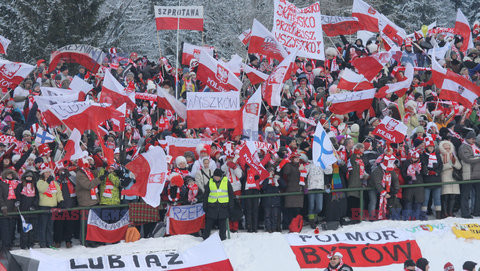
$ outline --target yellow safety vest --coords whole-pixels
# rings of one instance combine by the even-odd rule
[[[210,191],[208,199],[208,203],[214,203],[218,201],[220,203],[227,203],[229,202],[228,189],[228,181],[227,177],[223,177],[221,181],[220,185],[217,189],[217,185],[211,178],[209,182],[209,187]]]

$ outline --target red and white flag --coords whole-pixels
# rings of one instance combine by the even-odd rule
[[[381,37],[384,43],[384,46],[387,51],[393,50],[396,51],[401,51],[400,46],[401,47],[407,37],[405,30],[395,24],[382,14],[379,14],[378,19],[378,26]]]
[[[331,102],[329,109],[330,112],[341,115],[356,111],[357,112],[362,112],[368,109],[372,104],[376,89],[367,90],[352,92],[344,92],[330,95],[326,101]]]
[[[39,107],[39,108],[42,112],[48,110],[47,106],[62,103],[66,103],[77,102],[78,100],[78,94],[58,95],[59,96],[54,95],[50,96],[45,96],[44,97],[43,92],[41,96],[35,96],[33,97]],[[46,89],[43,86],[42,89]]]
[[[122,104],[127,103],[127,109],[132,109],[136,107],[135,100],[135,91],[130,92],[125,90],[125,89],[114,77],[107,68],[105,75],[100,96],[100,103],[107,103],[112,105],[112,107],[117,108],[121,106]]]
[[[115,109],[115,110],[119,113],[114,116],[113,116],[111,120],[113,128],[112,130],[116,132],[123,132],[125,128],[126,110],[127,112],[126,106],[126,102],[119,107]]]
[[[127,209],[120,220],[114,223],[108,223],[101,219],[94,210],[90,210],[89,213],[87,223],[87,231],[86,240],[99,242],[110,243],[115,243],[125,239],[125,236],[128,228],[129,222],[129,213]]]
[[[213,128],[235,128],[241,125],[240,92],[236,91],[232,91],[228,92],[187,92],[187,126],[189,129],[194,128],[204,128],[208,127]]]
[[[204,228],[205,220],[205,214],[202,203],[192,205],[184,205],[180,206],[174,205],[170,205],[167,207],[166,218],[167,219],[166,226],[166,234],[172,235],[198,233],[200,229]]]
[[[156,25],[156,30],[177,30],[177,28],[183,30],[192,30],[203,31],[203,12],[203,6],[154,6]]]
[[[243,44],[246,45],[249,43],[251,35],[251,29],[248,29],[243,32],[238,37]]]
[[[17,85],[21,83],[34,69],[35,67],[31,65],[25,63],[15,62],[11,62],[7,60],[0,59],[0,88],[6,88],[15,89]]]
[[[103,61],[106,57],[106,54],[100,49],[89,45],[81,44],[71,44],[60,48],[52,53],[50,57],[48,73],[52,72],[56,68],[57,64],[60,60],[63,60],[70,63],[77,63],[83,66],[88,70],[93,71],[95,74],[101,66]]]
[[[440,65],[436,59],[436,50],[432,50],[431,58],[432,60],[432,80],[437,87],[437,88],[441,88],[442,84],[443,86],[443,81],[447,73],[447,70]]]
[[[257,146],[256,141],[245,141],[242,147],[240,148],[239,153],[239,163],[243,164],[247,164],[257,173],[254,175],[259,175],[260,177],[259,181],[263,180],[269,177],[270,174],[268,172],[260,162],[257,152],[259,150]]]
[[[357,18],[360,26],[360,30],[365,30],[373,32],[379,32],[378,23],[378,18],[379,12],[371,6],[362,0],[354,0],[352,10],[352,16]]]
[[[297,50],[289,55],[277,66],[275,68],[264,83],[262,85],[262,95],[263,99],[267,101],[270,106],[281,106],[281,93],[283,88],[283,84],[287,79],[288,74],[291,63],[295,60]]]
[[[288,52],[284,48],[282,44],[278,41],[272,33],[259,22],[254,18],[250,39],[248,50],[250,54],[256,53],[267,56],[267,57],[276,59],[280,62],[288,56]]]
[[[352,61],[352,63],[359,73],[364,75],[367,80],[372,81],[378,74],[383,68],[385,64],[389,62],[391,58],[391,54],[388,52],[380,52],[369,56],[358,58]]]
[[[166,136],[165,138],[166,144],[166,148],[168,151],[168,155],[172,156],[173,161],[177,156],[183,156],[186,151],[191,151],[196,154],[196,147],[200,144],[204,144],[211,145],[213,141],[202,138],[179,138],[170,136]]]
[[[460,9],[458,9],[456,18],[455,29],[454,28],[455,33],[463,37],[463,44],[461,48],[459,49],[463,52],[467,52],[466,51],[471,48],[474,48],[473,43],[472,32],[469,23],[467,19]]]
[[[340,73],[340,79],[337,88],[339,89],[353,91],[372,89],[374,87],[373,84],[368,81],[363,75],[356,73],[353,71],[347,68]]]
[[[163,190],[165,184],[167,171],[168,171],[166,157],[164,150],[160,146],[149,147],[147,152],[140,155],[135,159],[126,165],[126,168],[130,170],[135,176],[135,182],[129,190],[122,190],[122,195],[133,196],[140,196],[149,205],[155,208],[160,205],[160,196]]]
[[[185,42],[183,45],[182,56],[182,65],[190,65],[190,63],[191,59],[195,59],[198,60],[199,58],[200,52],[201,50],[205,50],[209,55],[213,57],[213,52],[214,48],[210,46],[199,46],[190,44]]]
[[[20,144],[20,140],[19,142],[14,136],[10,136],[3,134],[1,134],[0,137],[0,143],[2,143],[6,145],[14,143],[16,145]]]
[[[8,47],[11,41],[3,36],[1,34],[0,37],[0,54],[4,54],[7,55],[6,50],[7,52],[7,47]]]
[[[243,60],[239,55],[235,54],[233,55],[232,55],[230,60],[229,61],[225,63],[225,66],[231,71],[238,77],[240,76]]]
[[[70,83],[69,88],[74,91],[79,93],[79,100],[85,100],[85,97],[88,92],[93,89],[93,85],[88,83],[84,80],[77,76],[74,76],[73,80]]]
[[[158,94],[157,102],[157,106],[164,109],[171,110],[177,113],[181,118],[185,120],[187,117],[187,110],[185,105],[174,97],[175,96],[170,95],[167,90],[160,87],[157,87],[157,96]]]
[[[404,141],[406,134],[407,136],[407,131],[408,127],[400,121],[392,118],[388,116],[385,116],[380,123],[373,132],[374,135],[377,135],[385,139],[389,143],[400,143]]]
[[[39,108],[45,118],[48,125],[53,126],[58,126],[64,124],[72,130],[76,128],[82,133],[86,130],[96,130],[98,125],[108,119],[110,119],[117,114],[115,109],[108,104],[103,104],[88,102],[90,101],[84,102],[58,103],[52,105],[39,103],[39,100],[36,100]]]
[[[392,93],[396,93],[397,96],[400,97],[404,96],[407,90],[409,89],[414,77],[414,69],[413,67],[409,62],[406,67],[405,74],[405,80],[399,82],[388,84],[387,84],[383,87],[379,89],[375,96],[377,98],[383,98],[388,94]]]
[[[243,84],[234,73],[226,67],[226,65],[219,62],[202,50],[199,57],[199,63],[197,72],[197,76],[198,80],[202,81],[212,89],[216,91],[224,92],[234,90],[239,92]]]
[[[458,102],[459,103],[466,107],[471,108],[480,94],[480,87],[476,85],[469,80],[460,75],[448,70],[442,85],[441,90],[439,97],[441,99]]]
[[[242,67],[245,74],[246,74],[252,85],[256,85],[263,82],[267,80],[268,76],[268,74],[265,74],[261,72],[256,69],[249,66],[245,64],[243,64]]]
[[[235,135],[239,134],[243,134],[246,140],[250,140],[257,141],[259,133],[259,118],[261,110],[262,103],[261,90],[260,86],[251,97],[247,101],[242,108],[242,126],[238,128],[243,132],[234,132]]]
[[[66,152],[64,158],[61,160],[76,160],[84,157],[89,154],[84,153],[80,146],[81,136],[80,132],[76,129],[73,129],[71,134],[66,144],[65,145],[64,149]]]
[[[355,34],[360,28],[358,18],[352,17],[348,17],[332,16],[322,15],[321,20],[322,18],[322,26],[323,30],[327,36],[350,35]]]

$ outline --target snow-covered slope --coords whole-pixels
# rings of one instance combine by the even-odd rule
[[[461,238],[457,239],[450,229],[454,223],[480,223],[478,219],[470,220],[455,218],[450,218],[442,220],[422,221],[409,222],[405,221],[390,221],[366,222],[341,228],[334,232],[363,231],[370,231],[384,229],[413,229],[417,226],[425,224],[433,225],[443,223],[449,229],[438,232],[431,232],[418,230],[414,235],[424,257],[430,261],[431,270],[442,270],[445,263],[450,260],[458,271],[466,260],[472,260],[480,263],[480,240],[466,240]],[[227,254],[235,270],[253,271],[258,270],[300,270],[295,257],[290,248],[284,234],[276,233],[232,233],[230,239],[223,242]],[[93,256],[106,255],[114,253],[119,254],[146,253],[175,249],[181,252],[201,242],[202,238],[184,235],[170,237],[140,240],[134,243],[122,243],[94,248],[87,248],[77,245],[70,249],[63,248],[58,250],[46,249],[34,249],[53,257],[62,258],[80,257],[84,258]],[[354,268],[354,270],[367,270],[371,271],[382,270],[403,270],[403,264],[382,267]],[[21,250],[14,250],[13,254],[29,256],[29,251]],[[313,230],[304,227],[303,234],[313,234]],[[328,235],[334,231],[322,232]]]

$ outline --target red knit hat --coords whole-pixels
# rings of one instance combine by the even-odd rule
[[[48,155],[51,151],[48,145],[48,144],[45,143],[38,146],[39,155],[42,156]]]
[[[184,182],[183,178],[178,174],[176,174],[172,176],[170,180],[171,186],[175,186],[179,187],[183,186]]]
[[[429,136],[425,138],[425,147],[434,146],[435,146],[434,141],[432,137]]]
[[[444,271],[454,271],[454,267],[452,263],[448,262],[444,265]]]

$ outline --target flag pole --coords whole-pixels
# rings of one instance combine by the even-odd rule
[[[175,98],[178,99],[178,85],[179,81],[178,70],[178,62],[179,44],[179,22],[180,20],[178,12],[177,15],[177,24],[176,43],[176,68],[175,75],[176,79],[175,86]],[[178,8],[180,5],[180,0],[178,2]]]
[[[160,31],[156,30],[157,43],[158,43],[159,50],[160,60],[162,57],[162,53],[160,41],[159,32]]]

